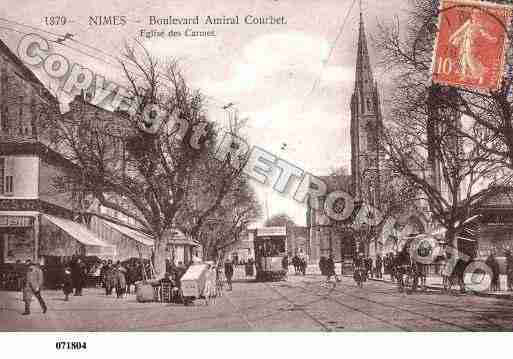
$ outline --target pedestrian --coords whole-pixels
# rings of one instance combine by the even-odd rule
[[[505,253],[506,261],[507,284],[507,287],[509,291],[513,291],[513,257],[512,253],[510,249],[507,249]]]
[[[288,270],[289,262],[288,257],[286,254],[282,259],[282,267],[283,269],[287,274]]]
[[[299,273],[299,257],[296,255],[294,255],[292,259],[292,263],[294,268],[295,274],[298,275]]]
[[[41,292],[43,284],[43,273],[39,265],[40,264],[33,264],[30,259],[26,261],[27,268],[23,290],[23,300],[25,304],[25,311],[21,314],[26,315],[30,315],[30,304],[32,299],[32,295],[36,297],[42,309],[43,313],[46,313],[47,307],[42,297]]]
[[[118,261],[115,272],[115,289],[117,298],[121,298],[125,293],[127,284],[126,281],[125,272],[126,274],[126,270]]]
[[[300,270],[303,276],[305,276],[306,275],[307,263],[306,257],[303,255],[299,258],[300,262]]]
[[[454,279],[453,281],[454,281],[459,285],[460,289],[460,293],[464,294],[465,292],[465,285],[464,280],[465,270],[468,264],[468,262],[467,262],[460,257],[460,258],[457,259],[456,264],[454,267],[453,275]]]
[[[72,274],[73,286],[75,290],[74,296],[82,296],[82,290],[84,286],[86,278],[85,268],[84,264],[80,258],[77,258],[73,264],[72,265]]]
[[[446,251],[443,255],[441,262],[442,262],[442,268],[441,272],[442,278],[442,284],[445,291],[450,291],[452,286],[451,277],[453,269],[452,267],[453,265],[451,261],[452,254],[448,251]]]
[[[390,254],[389,252],[388,265],[388,274],[389,272],[391,282],[395,282],[396,277],[395,268],[395,254],[391,252]]]
[[[116,283],[116,272],[111,260],[109,260],[104,273],[105,273],[105,277],[104,279],[106,295],[111,295]]]
[[[232,279],[234,272],[233,264],[228,258],[225,262],[224,267],[224,275],[225,275],[228,287],[228,290],[232,291]]]
[[[485,263],[491,270],[492,271],[492,275],[490,289],[493,292],[498,291],[500,290],[499,277],[499,265],[495,257],[495,255],[493,251],[491,251]]]
[[[105,272],[107,268],[107,263],[104,259],[101,264],[100,271],[100,286],[101,288],[105,288]]]
[[[326,263],[326,269],[327,281],[329,281],[333,275],[337,282],[341,281],[340,280],[340,279],[336,274],[335,269],[335,265],[332,254],[330,255],[327,260]]]
[[[354,265],[353,278],[357,284],[358,287],[363,287],[363,282],[365,282],[367,278],[366,275],[366,270],[364,260],[362,254],[360,254],[354,261]]]
[[[383,261],[382,257],[378,254],[377,254],[375,262],[375,264],[376,278],[381,279],[382,279],[382,273]]]
[[[94,288],[101,287],[101,270],[103,265],[101,262],[95,264],[92,271],[92,275],[94,279]]]
[[[246,276],[253,276],[254,274],[253,265],[253,261],[250,257],[245,265],[245,272]]]
[[[67,266],[64,268],[63,277],[63,292],[65,296],[65,301],[69,301],[69,296],[73,291],[73,285],[72,272],[71,267]]]
[[[428,271],[428,264],[423,263],[419,262],[415,262],[416,264],[418,277],[420,280],[420,285],[422,289],[422,290],[426,290],[426,283]]]
[[[371,257],[369,255],[365,260],[365,266],[367,273],[367,277],[373,278],[373,261]]]
[[[130,263],[128,267],[126,275],[126,280],[127,284],[126,288],[127,294],[131,294],[131,287],[133,284],[135,288],[135,283],[138,281],[139,275],[136,265],[134,263]],[[173,269],[171,265],[170,265],[168,270],[166,271],[169,273],[173,273]]]
[[[320,271],[322,276],[325,276],[327,271],[326,270],[326,257],[322,256],[321,256],[319,260],[319,269]]]

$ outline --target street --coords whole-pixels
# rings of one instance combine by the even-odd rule
[[[101,289],[92,288],[85,290],[83,297],[71,297],[70,302],[65,302],[61,291],[45,291],[44,296],[50,310],[44,315],[37,302],[32,302],[32,315],[22,316],[23,305],[20,292],[0,292],[0,331],[188,331],[192,330],[249,331],[502,331],[513,329],[513,303],[508,300],[478,297],[471,295],[448,295],[433,291],[411,294],[398,293],[394,284],[370,281],[358,289],[350,277],[344,277],[340,283],[326,283],[320,275],[295,276],[291,274],[286,282],[258,283],[241,279],[234,282],[233,291],[227,292],[213,304],[206,306],[204,300],[197,300],[193,306],[157,303],[137,303],[134,294],[122,299],[105,296]]]

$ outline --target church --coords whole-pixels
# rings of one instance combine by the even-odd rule
[[[348,222],[364,224],[363,228],[368,227],[370,232],[362,234],[374,238],[369,242],[355,237],[354,233],[341,228],[340,224],[333,223],[323,214],[307,205],[306,221],[309,235],[308,248],[310,262],[316,263],[322,255],[326,257],[332,255],[337,262],[353,258],[355,254],[360,253],[374,257],[378,254],[383,254],[397,250],[398,238],[414,233],[424,233],[427,229],[427,221],[421,213],[407,214],[398,219],[392,219],[386,222],[382,233],[371,233],[373,227],[380,219],[380,195],[383,178],[382,155],[379,144],[383,119],[378,84],[373,74],[362,12],[360,15],[356,59],[354,88],[350,103],[351,117],[350,127],[351,149],[351,172],[349,176],[342,174],[318,177],[327,184],[328,192],[342,190],[354,196],[356,206],[353,214]]]

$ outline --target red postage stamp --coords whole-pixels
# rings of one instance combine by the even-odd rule
[[[507,35],[510,24],[513,7],[480,1],[448,0],[442,0],[440,5],[439,20],[439,30],[435,46],[432,67],[432,81],[439,84],[467,88],[482,91],[495,91],[499,89],[503,78]]]

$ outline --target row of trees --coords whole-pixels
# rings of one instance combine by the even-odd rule
[[[94,197],[104,206],[135,219],[140,227],[154,237],[155,265],[157,272],[164,271],[166,242],[172,228],[178,228],[203,245],[205,257],[214,259],[225,244],[237,238],[247,223],[258,218],[260,210],[253,191],[242,172],[247,160],[246,155],[233,162],[229,155],[223,161],[213,157],[218,144],[224,134],[240,136],[241,123],[236,116],[230,116],[230,129],[221,129],[207,118],[203,94],[189,87],[176,62],[161,63],[141,45],[137,44],[132,47],[127,46],[122,63],[129,91],[128,100],[138,104],[134,116],[119,111],[114,123],[105,124],[105,119],[100,117],[87,119],[83,116],[58,116],[51,125],[53,143],[76,167],[75,173],[55,179],[55,186],[62,191],[72,190],[77,197]],[[143,118],[143,111],[150,104],[156,104],[154,112]],[[157,127],[155,131],[146,131],[146,127]],[[177,115],[180,121],[175,121]]]

